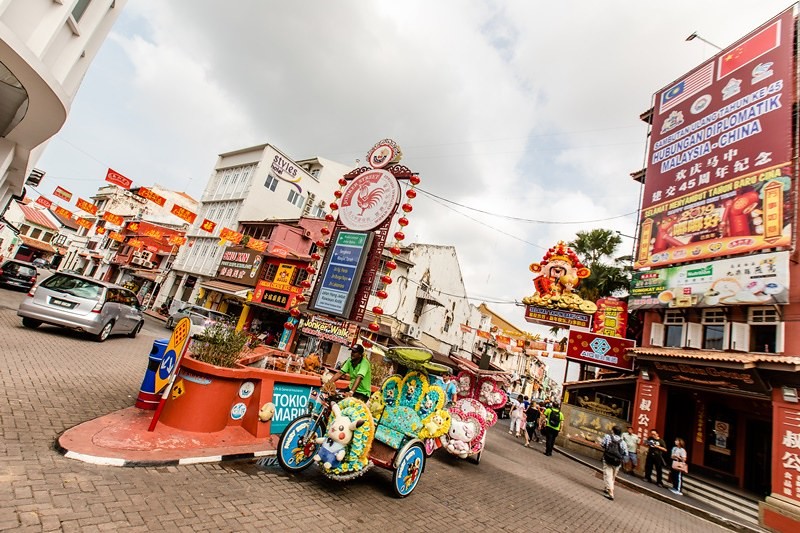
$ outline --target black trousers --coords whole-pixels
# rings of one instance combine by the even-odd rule
[[[651,477],[654,466],[655,467],[656,473],[656,483],[660,485],[662,482],[663,468],[662,459],[660,455],[648,454],[646,458],[645,469],[645,480],[651,481]]]
[[[546,426],[543,430],[545,437],[545,455],[552,455],[552,453],[556,438],[559,432],[559,431]]]

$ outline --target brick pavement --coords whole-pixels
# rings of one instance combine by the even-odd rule
[[[431,459],[415,493],[402,501],[391,497],[391,472],[376,469],[345,485],[325,479],[314,467],[294,478],[274,467],[260,468],[253,461],[157,468],[122,468],[93,466],[64,458],[53,450],[54,439],[61,431],[80,422],[132,404],[136,396],[153,338],[152,330],[136,339],[114,338],[100,345],[73,333],[46,328],[34,331],[23,329],[12,309],[21,297],[0,289],[0,382],[0,531],[300,531],[317,528],[328,531],[421,531],[418,519],[434,530],[491,531],[529,529],[558,532],[587,531],[710,532],[722,528],[630,490],[618,489],[616,502],[605,501],[600,492],[602,481],[589,469],[560,456],[544,457],[539,450],[526,449],[500,429],[492,430],[482,464],[476,466],[441,453]]]

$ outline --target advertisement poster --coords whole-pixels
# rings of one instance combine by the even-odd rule
[[[626,302],[612,297],[605,297],[597,300],[597,310],[593,317],[592,328],[592,332],[607,336],[618,337],[625,337],[627,325],[628,310]]]
[[[338,320],[320,315],[311,315],[303,324],[300,331],[305,334],[317,337],[325,340],[344,345],[351,345],[356,335],[357,325],[343,320]]]
[[[761,305],[789,303],[789,252],[773,252],[696,264],[634,272],[629,299],[629,309],[680,307],[708,307],[726,305]]]
[[[238,247],[228,247],[224,252],[218,268],[217,279],[249,286],[255,286],[256,284],[259,271],[263,259],[260,253]]]
[[[302,385],[297,385],[282,383],[275,383],[274,386],[272,402],[275,406],[275,412],[270,424],[270,434],[280,434],[292,420],[301,415],[307,413],[307,408],[311,387]]]
[[[338,316],[345,317],[349,314],[353,299],[353,295],[358,287],[366,259],[367,251],[372,243],[372,234],[347,231],[339,231],[329,253],[326,257],[326,263],[321,271],[320,288],[309,306],[313,310],[332,314]]]
[[[601,335],[593,333],[571,330],[567,347],[566,359],[594,365],[632,372],[634,361],[633,356],[627,354],[627,350],[635,347],[635,341],[626,339]]]
[[[634,265],[637,269],[724,256],[745,254],[764,249],[790,246],[793,217],[791,154],[793,91],[793,16],[790,8],[690,73],[656,93],[640,222],[640,239]]]

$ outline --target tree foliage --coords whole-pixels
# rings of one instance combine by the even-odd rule
[[[631,256],[617,256],[617,248],[622,244],[622,238],[618,233],[612,230],[599,228],[588,231],[578,231],[575,239],[568,244],[576,253],[591,272],[590,276],[582,280],[578,288],[580,296],[586,300],[595,301],[600,298],[610,296],[623,296],[627,291],[630,285],[632,268],[631,264],[632,260]]]

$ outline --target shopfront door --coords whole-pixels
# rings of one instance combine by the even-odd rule
[[[745,463],[745,488],[761,496],[769,495],[771,490],[771,460],[772,438],[772,421],[749,419],[745,423],[747,459]]]
[[[708,407],[706,425],[706,439],[707,445],[705,449],[704,460],[705,466],[719,473],[735,477],[736,453],[735,445],[737,432],[736,421],[736,412],[721,403],[710,403]]]

